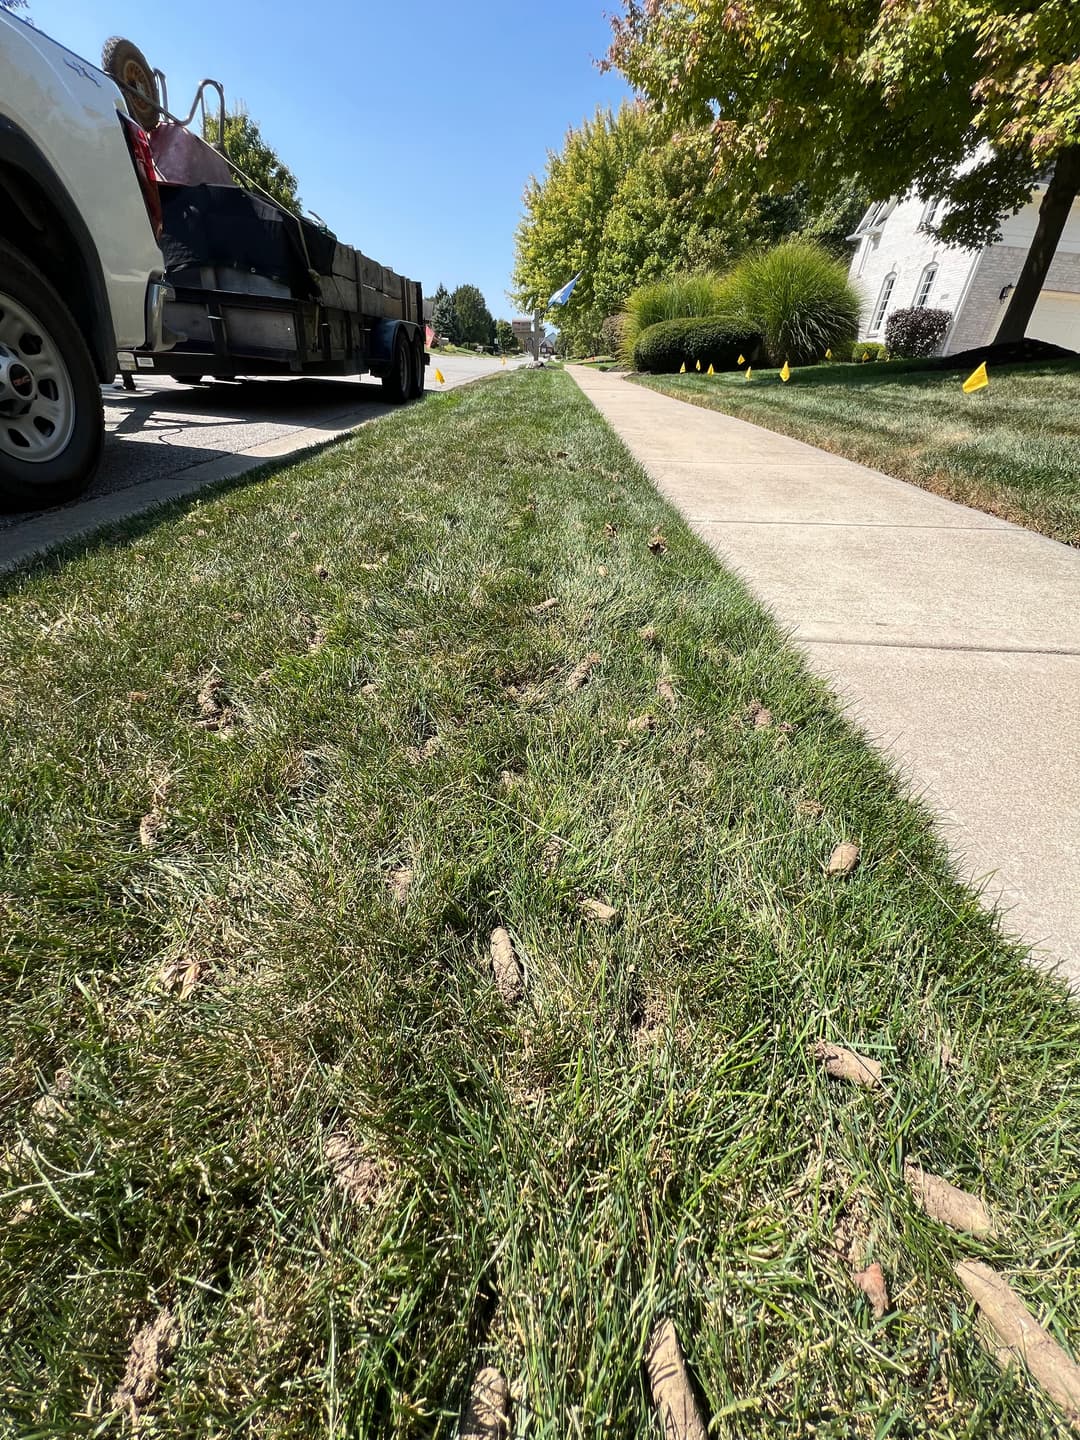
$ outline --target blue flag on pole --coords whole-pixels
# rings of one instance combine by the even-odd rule
[[[550,297],[548,304],[549,308],[566,304],[576,284],[581,277],[582,272],[578,272],[568,283]]]

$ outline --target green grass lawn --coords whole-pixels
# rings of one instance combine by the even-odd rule
[[[7,583],[1,606],[3,1017],[0,1069],[0,1435],[21,1438],[120,1434],[129,1423],[110,1412],[134,1336],[157,1318],[159,1346],[127,1377],[144,1436],[452,1436],[476,1365],[496,1364],[512,1384],[515,1436],[656,1436],[641,1365],[657,1317],[674,1319],[717,1436],[1019,1436],[1064,1434],[1044,1399],[986,1355],[951,1267],[964,1254],[991,1258],[1066,1344],[1080,1344],[1080,1009],[1014,949],[953,873],[928,823],[749,596],[666,505],[567,375],[523,370],[413,406],[298,464],[150,519]],[[946,1230],[916,1209],[901,1179],[907,1157],[986,1197],[1000,1220],[997,1238],[979,1243]],[[882,1062],[887,1085],[873,1093],[829,1081],[810,1056],[818,1036],[849,1044]],[[876,1321],[851,1272],[873,1260],[885,1269],[894,1309]],[[488,943],[496,926],[508,930],[521,968],[504,995],[493,982]],[[853,874],[827,875],[829,853],[843,840],[862,846]],[[586,899],[615,908],[610,925],[587,916]]]
[[[1069,544],[1080,544],[1080,361],[991,368],[990,386],[969,396],[961,391],[964,374],[920,371],[916,361],[798,368],[789,384],[782,385],[774,368],[756,370],[750,383],[739,373],[636,377],[652,388],[762,425],[867,464],[953,499],[1008,519]]]

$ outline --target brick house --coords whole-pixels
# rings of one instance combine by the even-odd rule
[[[976,250],[947,245],[935,239],[927,228],[941,217],[941,201],[923,201],[913,194],[872,204],[849,240],[856,242],[849,275],[865,302],[858,339],[884,342],[885,322],[893,310],[917,305],[952,311],[953,320],[941,351],[948,354],[991,342],[1033,237],[1043,188],[1037,186],[1027,206],[1001,221],[1001,239]],[[1075,202],[1026,334],[1080,352],[1080,200]]]

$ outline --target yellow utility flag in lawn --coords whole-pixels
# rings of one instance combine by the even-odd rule
[[[505,356],[501,356],[501,365],[504,366],[507,364]]]
[[[440,370],[436,367],[434,374],[435,379],[440,385],[445,383],[445,379]]]
[[[779,373],[781,380],[786,383],[791,379],[791,372],[789,364],[786,359]]]
[[[715,375],[714,365],[710,362],[706,373],[710,376]]]
[[[681,363],[679,371],[680,374],[686,374],[686,366],[685,361]]]
[[[825,355],[826,360],[832,360],[832,353],[831,348],[826,350]]]
[[[970,394],[988,386],[989,382],[985,360],[963,383],[962,389],[965,394]]]
[[[701,363],[699,358],[695,363],[695,367],[698,372],[702,371],[701,370]]]
[[[742,366],[745,362],[745,357],[741,354],[740,354],[737,361],[737,365]]]
[[[863,363],[869,361],[870,357],[868,351],[864,351],[861,358]]]
[[[745,374],[745,378],[748,382],[752,377],[752,367],[748,365]]]

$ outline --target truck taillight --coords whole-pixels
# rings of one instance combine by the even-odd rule
[[[129,150],[154,234],[155,240],[159,240],[163,229],[163,215],[155,165],[148,134],[129,116],[120,114]]]

